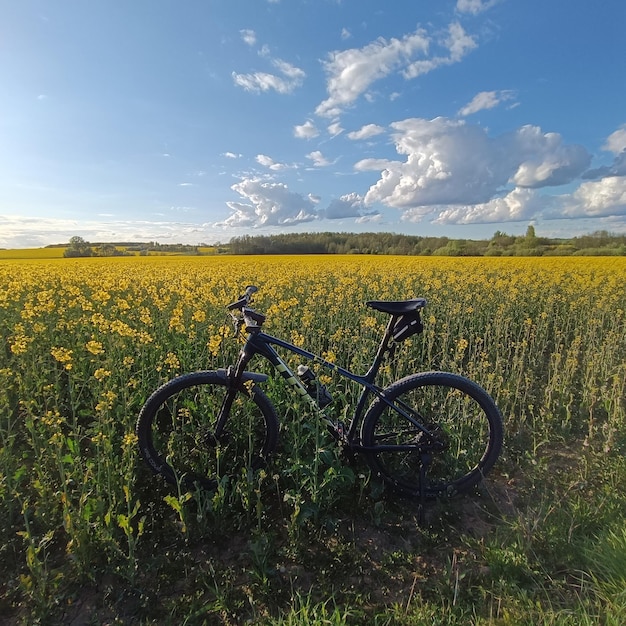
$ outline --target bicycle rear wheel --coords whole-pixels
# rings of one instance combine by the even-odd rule
[[[494,465],[502,448],[503,438],[503,426],[501,414],[490,396],[478,385],[462,376],[445,372],[428,372],[409,376],[398,381],[384,390],[384,399],[377,399],[368,410],[361,429],[362,445],[374,449],[365,453],[366,460],[373,471],[395,490],[410,496],[420,496],[423,488],[425,498],[451,496],[466,491],[476,485]],[[411,420],[393,409],[395,405],[410,416]]]
[[[136,431],[141,455],[154,472],[160,474],[170,483],[190,488],[195,485],[213,490],[224,476],[241,476],[242,472],[258,470],[264,465],[276,446],[278,435],[278,421],[273,407],[267,396],[257,387],[247,382],[238,389],[227,419],[224,432],[215,438],[215,422],[229,387],[226,377],[213,371],[203,371],[180,376],[163,385],[148,398],[138,417]]]

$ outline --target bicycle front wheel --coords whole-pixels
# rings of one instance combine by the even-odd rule
[[[247,383],[238,388],[222,433],[215,437],[216,421],[229,388],[227,378],[213,371],[202,371],[177,377],[156,390],[145,403],[138,417],[136,431],[141,455],[154,472],[162,475],[169,483],[180,484],[186,488],[198,486],[213,490],[224,476],[236,477],[261,468],[276,447],[278,435],[278,421],[273,406],[265,394],[256,386]]]
[[[394,490],[410,496],[423,496],[427,498],[451,496],[466,491],[476,485],[494,465],[502,448],[503,438],[502,417],[492,398],[478,385],[462,376],[445,372],[428,372],[407,376],[383,390],[383,396],[373,403],[365,416],[361,431],[362,445],[372,449],[365,452],[366,459],[373,472],[379,476]]]

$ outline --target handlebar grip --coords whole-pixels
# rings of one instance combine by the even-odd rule
[[[237,309],[241,310],[249,304],[252,299],[253,294],[257,292],[258,288],[252,285],[248,285],[245,290],[244,295],[240,296],[240,299],[230,304],[225,307],[230,311]]]

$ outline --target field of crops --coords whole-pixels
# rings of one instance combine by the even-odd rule
[[[626,458],[626,258],[525,258],[315,257],[311,256],[0,260],[0,614],[8,623],[209,624],[622,624],[626,618]],[[413,502],[390,500],[363,464],[346,465],[304,404],[271,378],[265,386],[281,417],[281,451],[267,470],[219,489],[216,493],[178,493],[149,472],[139,461],[133,427],[142,404],[157,385],[183,372],[220,367],[235,358],[239,349],[223,309],[250,283],[260,287],[253,306],[267,315],[266,329],[361,374],[368,367],[387,319],[363,305],[364,300],[427,297],[423,334],[403,342],[395,363],[382,370],[382,384],[414,371],[436,369],[462,373],[490,391],[505,418],[506,446],[497,468],[475,495],[431,506],[421,527]],[[359,391],[331,376],[324,378],[336,398],[332,409],[338,418]]]

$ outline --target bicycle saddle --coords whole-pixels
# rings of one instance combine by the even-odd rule
[[[393,315],[403,315],[414,311],[425,306],[427,302],[425,298],[417,298],[415,299],[400,301],[367,301],[365,304],[373,309]]]

